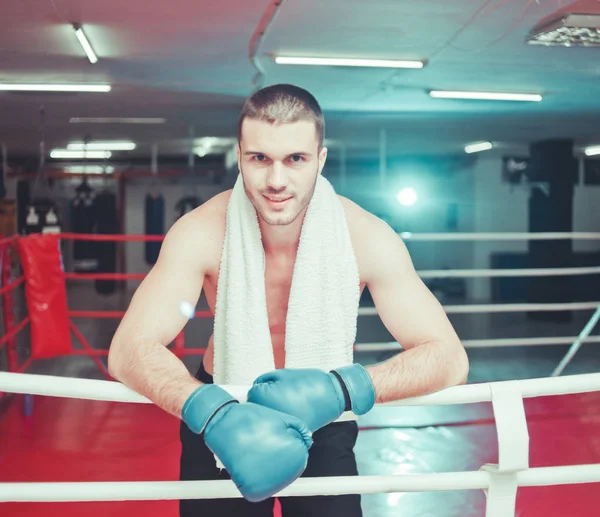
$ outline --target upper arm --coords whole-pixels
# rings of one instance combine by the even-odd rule
[[[419,344],[432,341],[442,341],[454,344],[461,344],[441,305],[426,286],[416,272],[407,249],[400,238],[385,222],[364,211],[359,217],[357,235],[359,242],[356,246],[362,281],[366,284],[374,301],[378,313],[382,321],[395,340],[399,342],[404,349],[409,349]]]
[[[165,237],[156,263],[141,283],[133,296],[126,313],[117,330],[113,342],[128,344],[147,342],[159,343],[165,346],[172,342],[187,323],[188,318],[181,309],[183,304],[190,304],[194,309],[200,296],[206,274],[212,260],[211,253],[217,244],[207,224],[201,220],[201,214],[191,212],[176,222]]]

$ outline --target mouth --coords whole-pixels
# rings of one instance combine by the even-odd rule
[[[268,204],[273,206],[282,207],[286,205],[292,198],[293,197],[284,197],[286,198],[275,196],[269,196],[263,195],[264,199],[266,200]]]

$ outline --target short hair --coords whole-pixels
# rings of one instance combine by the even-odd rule
[[[242,123],[247,118],[268,122],[272,124],[279,123],[292,123],[302,120],[314,121],[316,127],[319,144],[319,148],[323,147],[325,126],[324,117],[320,105],[314,96],[306,90],[290,84],[278,84],[266,87],[256,92],[246,100],[241,111],[238,122],[238,142],[241,142]]]

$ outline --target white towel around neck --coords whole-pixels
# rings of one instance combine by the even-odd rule
[[[360,293],[359,273],[343,206],[330,183],[319,174],[314,193],[304,219],[294,268],[286,322],[285,349],[285,368],[317,368],[325,371],[352,364]],[[251,385],[257,376],[276,369],[267,313],[265,283],[265,256],[257,214],[244,189],[241,173],[237,179],[227,209],[225,238],[221,258],[214,324],[214,383],[221,385]]]

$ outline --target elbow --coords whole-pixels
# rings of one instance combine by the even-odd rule
[[[116,380],[120,381],[122,380],[123,364],[123,354],[121,349],[117,343],[114,340],[111,344],[109,349],[107,366],[109,374]]]
[[[453,363],[455,365],[453,369],[454,377],[455,380],[454,385],[463,385],[467,383],[469,371],[470,366],[468,356],[465,349],[461,343],[458,353],[456,355],[456,359]]]

